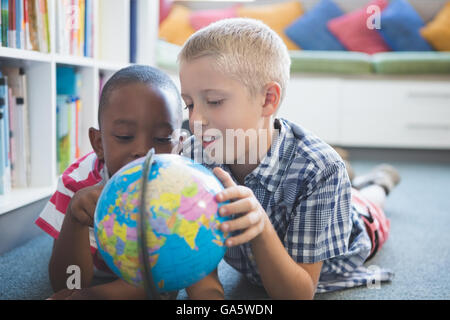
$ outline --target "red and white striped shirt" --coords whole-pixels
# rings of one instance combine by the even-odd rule
[[[58,181],[57,189],[35,222],[40,228],[55,239],[57,239],[61,230],[67,208],[71,199],[76,192],[86,187],[103,184],[107,183],[108,176],[104,166],[104,162],[99,160],[93,151],[78,160],[66,169],[60,177]],[[92,255],[94,255],[94,262],[96,267],[101,270],[108,270],[103,262],[98,259],[96,242],[93,228],[89,227],[89,235]]]

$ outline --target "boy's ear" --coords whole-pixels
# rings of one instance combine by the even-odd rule
[[[265,99],[263,107],[262,115],[266,117],[273,116],[271,115],[275,114],[279,106],[281,99],[281,87],[279,83],[273,81],[269,83],[264,87]]]
[[[103,148],[101,135],[101,131],[91,127],[90,129],[89,127],[89,137],[91,145],[99,160],[104,160],[104,152]]]

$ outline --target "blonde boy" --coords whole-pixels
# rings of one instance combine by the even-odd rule
[[[368,283],[373,280],[373,273],[362,266],[374,249],[362,217],[371,213],[368,208],[358,210],[352,203],[352,188],[343,161],[332,148],[308,131],[289,121],[275,117],[284,97],[290,73],[290,58],[286,47],[278,35],[260,21],[239,18],[219,21],[197,32],[188,39],[179,56],[180,68],[181,94],[189,111],[190,128],[195,134],[185,145],[183,153],[210,166],[227,188],[216,197],[219,202],[229,200],[233,202],[222,207],[220,214],[235,217],[221,226],[224,231],[232,231],[233,236],[225,243],[229,247],[224,259],[252,282],[263,286],[273,299],[312,299],[315,293]],[[188,290],[191,297],[223,298],[223,292],[216,271]],[[379,280],[388,280],[392,274],[388,272],[381,272]],[[259,154],[253,162],[255,150]]]

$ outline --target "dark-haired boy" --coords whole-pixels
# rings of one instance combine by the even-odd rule
[[[97,253],[96,243],[93,232],[93,218],[97,201],[107,180],[126,164],[145,155],[153,147],[157,153],[169,153],[181,140],[174,140],[173,133],[181,127],[182,113],[180,96],[177,88],[167,75],[155,68],[144,66],[132,66],[116,72],[105,86],[101,96],[98,115],[99,129],[89,128],[90,141],[94,151],[78,160],[63,173],[59,180],[57,190],[36,221],[38,226],[55,238],[49,266],[49,275],[52,287],[55,292],[51,299],[144,299],[146,295],[143,289],[135,287],[116,277],[111,273]],[[69,266],[77,266],[79,270],[81,290],[70,290],[67,286],[67,281],[70,276],[67,272]],[[94,275],[110,277],[105,284],[92,286]]]

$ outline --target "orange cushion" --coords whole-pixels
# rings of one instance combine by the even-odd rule
[[[450,51],[450,0],[445,5],[432,21],[425,26],[420,31],[422,35],[434,48],[439,51]]]
[[[300,48],[285,35],[284,31],[289,25],[303,14],[303,8],[299,1],[293,1],[278,4],[258,5],[238,8],[238,16],[241,17],[251,18],[260,20],[266,24],[271,28],[278,33],[285,43],[289,50],[299,50]]]
[[[174,5],[172,9],[166,19],[161,23],[159,31],[159,38],[168,42],[182,46],[189,37],[191,35],[195,32],[194,28],[190,24],[190,16],[191,10],[184,6],[178,5]]]

